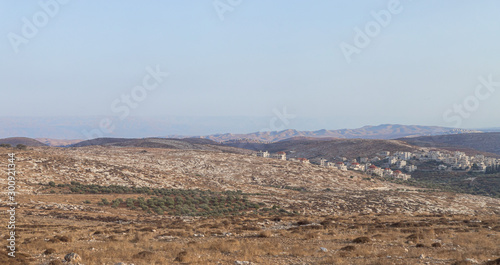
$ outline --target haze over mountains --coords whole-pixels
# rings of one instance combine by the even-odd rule
[[[463,133],[480,133],[480,131],[474,130],[458,129],[445,127],[431,126],[408,125],[404,125],[382,124],[384,125],[372,126],[366,126],[356,129],[324,130],[312,131],[299,131],[291,129],[287,130],[270,132],[258,132],[247,134],[233,134],[229,133],[225,134],[219,134],[200,137],[220,142],[246,139],[267,142],[274,142],[296,137],[323,138],[340,138],[381,139],[392,139],[404,137],[411,137],[433,135],[460,134]]]

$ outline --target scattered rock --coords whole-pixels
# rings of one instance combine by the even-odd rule
[[[328,249],[327,249],[323,247],[322,248],[321,246],[320,251],[324,252],[328,252]]]
[[[475,264],[478,264],[479,262],[477,260],[470,258],[466,258],[465,261]]]
[[[248,261],[235,261],[235,263],[233,264],[238,265],[247,265],[252,264]]]
[[[66,255],[65,254],[64,260],[68,262],[70,262],[77,263],[82,261],[81,257],[76,253],[72,252],[70,253]]]

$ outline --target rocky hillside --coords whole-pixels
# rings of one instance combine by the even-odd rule
[[[99,146],[131,147],[152,148],[178,149],[185,150],[223,151],[224,152],[244,154],[249,154],[253,153],[252,151],[228,146],[225,146],[211,140],[195,138],[176,139],[154,138],[134,139],[118,138],[99,138],[85,141],[74,144],[72,147]]]
[[[298,211],[309,214],[358,213],[428,213],[443,213],[466,214],[480,213],[490,214],[495,213],[500,214],[500,200],[491,198],[463,194],[427,193],[396,184],[367,179],[365,175],[354,172],[344,172],[312,165],[305,165],[295,162],[277,160],[246,155],[200,150],[180,150],[149,148],[116,148],[93,146],[80,148],[39,148],[17,152],[17,164],[18,182],[23,194],[37,194],[41,183],[65,184],[75,181],[86,184],[185,189],[197,189],[218,191],[231,190],[241,190],[246,193],[259,194],[258,200],[267,205],[280,204],[284,209]],[[6,161],[1,161],[1,166],[5,166]],[[0,183],[5,184],[5,179],[1,179]]]

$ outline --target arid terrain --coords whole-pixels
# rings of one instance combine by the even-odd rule
[[[8,258],[4,251],[0,256],[0,264],[61,264],[67,254],[73,252],[80,256],[74,263],[87,264],[240,264],[491,264],[500,257],[500,199],[456,193],[435,192],[377,180],[352,171],[345,172],[309,164],[256,157],[249,153],[220,150],[186,150],[143,147],[89,146],[67,148],[45,147],[30,147],[26,150],[0,147],[0,167],[7,169],[8,153],[16,153],[17,200],[20,204],[16,215],[17,258]],[[0,204],[2,211],[0,222],[8,224],[7,195],[3,191]],[[0,179],[3,190],[7,191],[7,178]],[[7,240],[7,229],[2,229],[1,236]]]

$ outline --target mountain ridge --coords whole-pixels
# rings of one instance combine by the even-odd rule
[[[481,133],[481,131],[464,129],[459,129],[447,127],[414,125],[386,124],[376,125],[377,126],[369,125],[353,129],[344,129],[332,130],[322,129],[314,131],[300,131],[293,129],[288,129],[280,131],[262,132],[256,132],[245,134],[236,134],[230,133],[207,135],[209,136],[197,136],[191,138],[200,138],[209,139],[217,142],[221,142],[241,140],[244,141],[253,140],[265,142],[276,142],[290,138],[295,137],[329,138],[348,139],[358,138],[363,139],[381,139],[385,140],[409,137],[455,134],[470,133]]]

